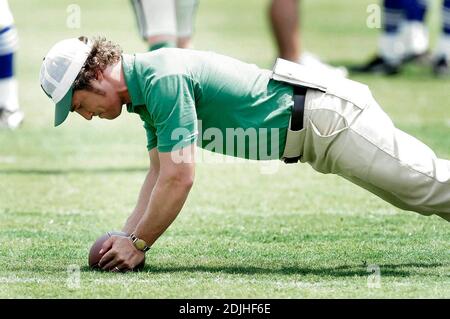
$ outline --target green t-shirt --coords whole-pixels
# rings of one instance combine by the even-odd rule
[[[293,91],[290,85],[270,79],[271,72],[229,57],[209,52],[169,48],[147,53],[121,56],[125,79],[132,101],[127,107],[128,111],[139,114],[144,123],[147,135],[147,147],[149,151],[156,146],[159,152],[171,152],[196,142],[201,147],[214,152],[251,159],[279,159],[282,155],[293,101],[292,97]]]

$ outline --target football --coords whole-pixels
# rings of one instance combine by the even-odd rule
[[[117,236],[128,237],[128,234],[125,233],[120,231],[110,231],[105,234],[99,237],[90,248],[88,259],[89,267],[92,269],[100,269],[98,266],[98,262],[102,259],[102,255],[98,254],[101,249],[103,244],[106,240],[112,236]],[[144,259],[140,264],[136,266],[133,270],[140,270],[144,267],[145,263],[145,257]]]

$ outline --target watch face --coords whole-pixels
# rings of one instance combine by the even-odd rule
[[[144,241],[140,239],[138,239],[135,243],[135,245],[137,249],[142,250],[144,249],[146,245],[145,241]]]

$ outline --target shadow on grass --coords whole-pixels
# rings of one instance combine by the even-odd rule
[[[78,174],[105,174],[116,173],[118,174],[123,173],[144,172],[149,169],[145,167],[106,167],[104,168],[89,168],[55,169],[36,169],[32,168],[18,169],[0,169],[0,175],[38,175],[55,175]]]
[[[281,275],[285,276],[294,275],[312,275],[324,277],[330,276],[335,277],[369,276],[371,273],[367,271],[367,266],[361,265],[345,265],[334,267],[304,267],[300,266],[292,267],[268,268],[249,266],[242,266],[238,265],[234,266],[169,266],[165,267],[148,265],[140,272],[160,274],[169,274],[186,272],[191,273],[215,273],[243,275]],[[408,277],[414,275],[419,275],[420,270],[445,266],[450,266],[442,263],[433,263],[429,264],[421,263],[407,263],[403,264],[379,264],[381,276],[402,277]],[[87,272],[98,271],[103,272],[99,270],[92,270],[87,266],[83,266],[80,271]]]

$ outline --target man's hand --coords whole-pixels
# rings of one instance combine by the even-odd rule
[[[99,263],[99,267],[105,270],[116,271],[126,271],[131,270],[141,263],[144,260],[145,256],[144,252],[137,250],[134,246],[130,238],[117,236],[111,236],[103,245],[100,254],[104,254]]]

